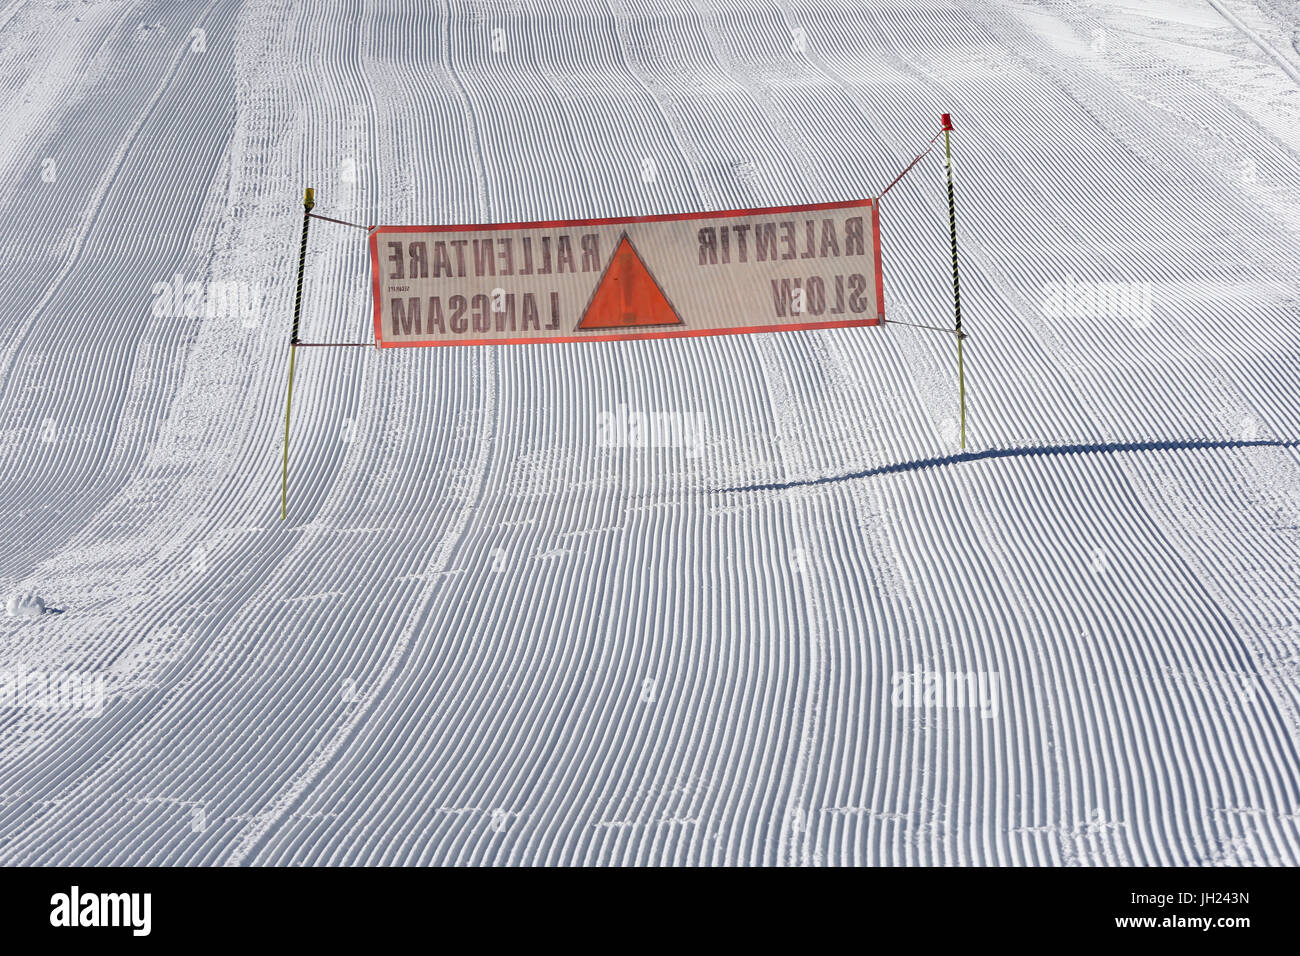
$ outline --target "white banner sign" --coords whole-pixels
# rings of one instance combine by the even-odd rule
[[[879,325],[885,320],[877,200],[654,217],[461,226],[381,226],[371,234],[375,335],[380,347],[509,344],[676,337]]]

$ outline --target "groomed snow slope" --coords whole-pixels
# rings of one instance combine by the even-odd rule
[[[8,593],[35,587],[59,614],[0,619],[0,668],[101,675],[107,695],[101,715],[0,708],[0,862],[57,864],[588,863],[1125,864],[1300,863],[1300,304],[1296,289],[1300,164],[1300,17],[1286,1],[981,3],[914,0],[688,0],[12,3],[0,8],[0,231],[0,583]],[[278,485],[301,187],[316,187],[320,213],[366,223],[480,222],[629,215],[826,201],[876,194],[934,132],[941,111],[954,114],[972,459],[957,461],[953,337],[909,327],[550,347],[300,351],[295,389],[289,521],[280,523]],[[932,154],[883,200],[884,277],[893,317],[942,326],[952,315],[942,163]],[[362,233],[318,221],[312,228],[302,337],[316,341],[369,340],[368,263]],[[620,409],[699,416],[696,447],[601,448],[597,416]],[[1073,320],[1048,315],[1051,282],[1149,288],[1151,311]],[[255,309],[160,316],[154,284],[241,282]],[[899,680],[918,671],[985,680],[988,706],[901,706]]]

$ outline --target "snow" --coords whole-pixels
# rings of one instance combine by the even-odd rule
[[[1300,864],[1300,369],[1296,267],[1300,116],[1295,5],[1247,0],[1003,4],[938,0],[594,0],[396,4],[178,1],[170,4],[16,5],[0,10],[2,272],[0,291],[0,589],[41,593],[64,613],[0,618],[0,670],[106,676],[103,709],[93,720],[37,708],[0,708],[0,862],[56,864],[602,863],[607,864]],[[953,114],[971,456],[959,456],[953,338],[908,326],[694,340],[500,348],[300,350],[294,392],[289,521],[278,520],[284,401],[302,187],[316,187],[317,212],[360,223],[453,223],[634,215],[839,200],[877,193],[935,132],[940,112]],[[952,316],[943,163],[932,153],[882,201],[885,282],[891,317],[943,326]],[[311,342],[369,338],[369,267],[361,232],[313,223],[301,334]],[[599,423],[629,413],[693,422],[691,442],[610,443]],[[1130,290],[1113,308],[1058,289]]]
[[[39,618],[45,611],[45,602],[40,596],[33,593],[27,594],[11,594],[6,601],[6,613],[8,617],[15,617],[25,619]]]

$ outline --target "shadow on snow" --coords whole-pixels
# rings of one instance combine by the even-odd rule
[[[959,463],[1004,458],[1104,453],[1268,447],[1293,448],[1300,447],[1300,440],[1278,440],[1274,439],[1242,440],[1225,439],[1221,440],[1185,440],[1066,444],[983,450],[890,464],[842,475],[792,481],[767,483],[720,489],[724,492],[743,492],[781,490],[821,485]]]

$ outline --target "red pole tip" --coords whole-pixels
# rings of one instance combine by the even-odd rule
[[[953,128],[950,114],[944,113],[941,118],[942,126],[942,130],[947,131],[953,130]]]

